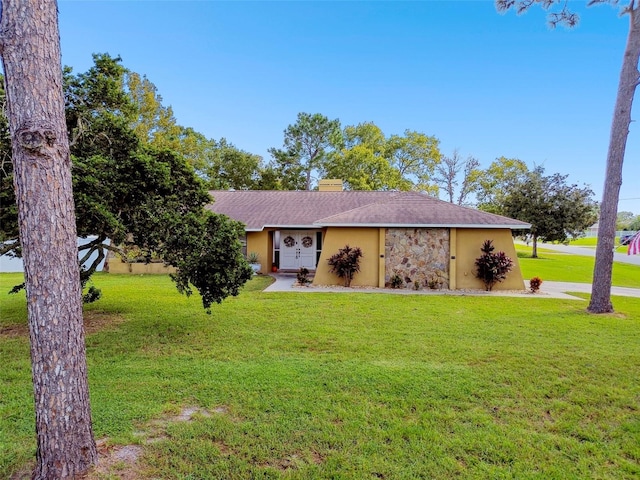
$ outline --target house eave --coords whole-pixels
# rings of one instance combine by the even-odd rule
[[[439,224],[435,223],[431,224],[407,223],[324,223],[304,224],[270,224],[252,228],[245,228],[245,232],[261,232],[267,229],[289,230],[302,229],[308,230],[311,229],[317,229],[329,227],[359,228],[458,228],[481,229],[499,229],[522,230],[531,229],[531,224],[516,225],[512,224]]]
[[[261,227],[249,228],[245,228],[245,232],[260,232],[266,229],[291,230],[298,229],[302,229],[307,230],[311,229],[315,230],[321,228],[318,224],[294,224],[290,225],[286,224],[268,224]]]
[[[521,230],[530,229],[532,225],[528,224],[521,225],[505,224],[497,224],[493,225],[487,224],[409,224],[405,223],[401,224],[383,223],[317,223],[315,227],[356,227],[379,228],[458,228],[481,229],[500,229]]]

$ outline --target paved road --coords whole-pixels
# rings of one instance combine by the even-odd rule
[[[595,257],[595,247],[568,246],[555,244],[543,243],[538,243],[538,249],[547,249],[569,254],[588,256]],[[617,262],[631,264],[640,266],[640,255],[628,255],[625,253],[614,253],[614,261]]]

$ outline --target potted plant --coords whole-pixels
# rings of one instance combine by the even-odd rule
[[[254,252],[250,252],[247,257],[247,260],[254,272],[254,274],[256,274],[261,270],[261,266],[258,253]]]

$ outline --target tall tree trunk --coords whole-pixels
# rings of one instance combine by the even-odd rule
[[[25,271],[36,418],[37,454],[36,479],[58,479],[71,478],[84,472],[97,461],[96,445],[93,438],[89,400],[77,248],[76,228],[72,190],[70,157],[65,120],[57,7],[55,0],[2,0],[2,17],[0,21],[0,49],[5,73],[7,108],[11,138],[20,234]]]
[[[305,186],[306,184],[306,190],[309,191],[311,190],[311,169],[310,165],[307,169],[306,174],[306,181]]]
[[[638,70],[638,62],[640,54],[640,15],[636,6],[631,1],[629,14],[630,18],[630,27],[620,77],[617,98],[613,118],[607,160],[607,164],[601,208],[591,298],[588,311],[594,313],[604,313],[613,312],[613,307],[611,301],[611,285],[618,199],[622,179],[622,170],[627,138],[631,119],[632,104],[636,87],[640,78]]]
[[[537,236],[538,235],[534,234],[532,236],[532,258],[538,258],[537,249]]]

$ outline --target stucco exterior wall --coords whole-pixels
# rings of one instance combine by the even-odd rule
[[[164,274],[175,273],[176,269],[173,267],[168,267],[161,263],[125,263],[118,259],[110,259],[108,265],[108,272],[112,274]]]
[[[271,271],[273,246],[272,243],[272,237],[269,231],[265,230],[258,232],[247,232],[246,236],[247,246],[247,253],[255,252],[258,254],[261,266],[259,273],[267,273]]]
[[[380,274],[380,255],[385,253],[380,251],[380,244],[385,245],[380,240],[380,235],[384,235],[384,229],[374,228],[347,228],[331,227],[326,230],[323,240],[322,251],[313,282],[314,285],[343,285],[343,280],[333,274],[329,273],[330,268],[327,263],[328,259],[336,253],[347,244],[352,247],[360,247],[363,253],[360,264],[360,272],[355,275],[351,286],[379,286]]]
[[[385,247],[385,284],[389,284],[392,277],[397,274],[403,279],[405,288],[418,289],[429,288],[430,281],[436,281],[438,284],[437,288],[449,289],[449,264],[450,252],[449,229],[443,228],[390,228],[386,230]]]
[[[475,278],[475,259],[481,255],[480,248],[485,239],[493,240],[497,251],[504,251],[514,262],[514,268],[508,275],[505,281],[494,286],[494,290],[525,290],[524,284],[510,229],[484,229],[436,228],[428,229],[400,228],[388,229],[382,228],[330,227],[323,230],[322,251],[313,282],[314,285],[342,285],[343,281],[329,271],[327,259],[346,245],[362,248],[361,270],[353,279],[352,286],[386,287],[394,273],[398,273],[405,281],[405,288],[413,288],[417,279],[421,289],[429,288],[428,281],[437,275],[442,281],[442,289],[484,289],[482,282]],[[273,244],[271,231],[247,232],[247,252],[257,252],[261,262],[261,273],[270,273],[272,266]]]
[[[493,240],[496,251],[504,251],[507,256],[513,260],[515,266],[503,282],[496,284],[492,289],[497,290],[525,290],[524,283],[510,229],[456,229],[455,238],[455,260],[451,261],[455,266],[455,285],[455,289],[484,289],[484,285],[479,279],[475,278],[475,261],[481,254],[480,248],[485,240]]]

